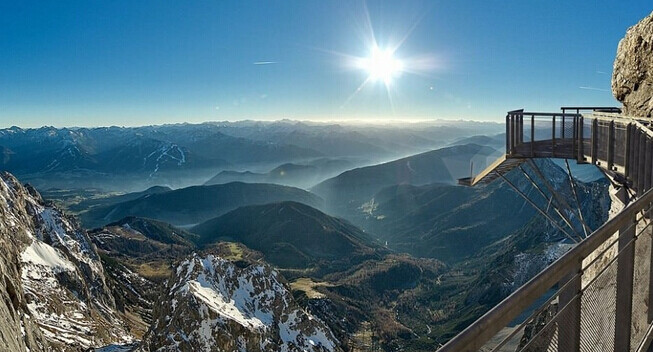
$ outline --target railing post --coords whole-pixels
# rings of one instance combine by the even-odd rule
[[[591,134],[592,132],[591,141],[591,146],[592,164],[597,164],[598,155],[597,157],[598,152],[597,147],[598,149],[598,121],[595,117],[592,122],[592,129]]]
[[[585,161],[584,152],[584,118],[582,115],[578,115],[579,123],[577,135],[578,135],[578,144],[577,142],[578,149],[577,162],[583,162]]]
[[[561,139],[564,140],[565,138],[565,123],[566,121],[564,111],[562,115],[561,128]]]
[[[518,120],[518,132],[519,130],[518,137],[518,143],[521,144],[523,143],[523,114],[520,114]]]
[[[644,150],[642,155],[644,156],[643,165],[642,181],[641,183],[642,189],[641,194],[643,194],[650,188],[651,182],[651,159],[652,155],[651,152],[651,142],[647,136],[643,133],[643,146]]]
[[[506,154],[509,155],[511,154],[510,145],[511,145],[510,140],[510,130],[511,132],[510,125],[510,114],[509,112],[506,116]]]
[[[615,136],[614,129],[614,121],[610,121],[608,133],[608,143],[607,164],[607,168],[608,170],[612,170],[614,165],[614,134]]]
[[[558,320],[558,332],[559,336],[558,343],[558,351],[580,351],[581,314],[581,274],[582,262],[580,259],[570,272],[559,284],[561,287],[566,284],[559,294],[559,301],[558,305],[559,309],[566,306],[565,310],[561,312],[561,319]]]
[[[573,115],[572,120],[572,138],[571,136],[572,144],[572,148],[571,155],[573,156],[577,156],[576,141],[577,143],[578,137],[578,117]]]
[[[630,171],[631,179],[631,185],[636,188],[637,183],[639,167],[637,162],[638,158],[639,144],[639,130],[634,124],[631,133],[632,137],[631,138],[631,145],[632,143],[631,152],[631,173]]]
[[[552,156],[555,157],[556,153],[555,154],[556,144],[556,119],[555,114],[552,118]]]
[[[534,129],[535,121],[535,115],[533,114],[531,114],[531,122],[530,141],[531,146],[530,149],[531,157],[534,157],[535,155],[534,151],[535,133]]]
[[[513,114],[511,117],[511,150],[510,154],[513,155],[515,151],[516,141],[516,115]]]
[[[617,267],[616,288],[615,338],[614,351],[630,351],[631,326],[632,322],[632,305],[633,285],[634,263],[635,248],[633,243],[636,229],[636,219],[637,214],[629,221],[619,230],[618,249]]]
[[[650,253],[649,274],[649,283],[648,294],[649,298],[648,313],[648,320],[647,320],[649,324],[653,323],[653,304],[650,303],[653,302],[653,227],[649,225],[645,228],[648,235],[651,239]],[[648,204],[645,214],[649,222],[653,221],[653,204]]]
[[[638,152],[637,162],[638,172],[638,177],[636,185],[637,189],[637,195],[640,196],[644,193],[646,174],[645,163],[646,165],[646,145],[647,139],[645,133],[640,133],[639,137]]]
[[[633,129],[632,123],[628,123],[626,127],[625,144],[625,151],[624,155],[625,159],[624,164],[624,175],[627,180],[630,176],[632,167],[631,164],[632,160],[631,155],[632,147],[631,149],[632,127]]]

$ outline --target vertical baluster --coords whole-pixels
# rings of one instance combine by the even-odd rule
[[[591,131],[592,134],[591,139],[591,146],[592,164],[597,164],[598,156],[598,121],[595,117],[592,122],[592,126]]]

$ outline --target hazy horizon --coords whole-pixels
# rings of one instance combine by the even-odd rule
[[[157,126],[192,125],[215,124],[263,123],[300,123],[314,125],[371,125],[380,127],[390,125],[440,125],[462,123],[497,124],[502,124],[502,121],[463,119],[450,119],[444,118],[422,119],[343,119],[323,120],[291,119],[283,118],[274,120],[256,119],[222,120],[211,120],[195,122],[177,122],[146,124],[120,125],[53,125],[47,124],[30,126],[28,125],[22,126],[17,124],[0,126],[0,129],[9,129],[15,127],[22,129],[36,129],[46,127],[61,129],[65,128],[70,129],[78,129],[85,128],[89,129],[98,128],[110,128],[114,127],[121,128],[133,128]]]

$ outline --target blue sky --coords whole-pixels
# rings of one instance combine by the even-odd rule
[[[617,105],[610,92],[611,71],[618,41],[629,27],[653,11],[651,1],[366,1],[122,1],[0,1],[0,126],[82,126],[133,125],[251,119],[345,120],[350,119],[466,119],[502,121],[505,111],[524,107],[530,110],[554,110],[563,105]],[[421,64],[417,74],[404,72],[392,81],[388,92],[382,82],[369,83],[356,92],[369,73],[351,66],[349,57],[368,57],[371,43],[368,22],[381,49],[405,39],[393,55],[409,69],[416,62]]]

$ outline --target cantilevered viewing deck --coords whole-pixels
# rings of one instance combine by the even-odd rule
[[[653,351],[653,228],[650,220],[653,216],[653,140],[651,120],[621,115],[619,109],[598,107],[563,107],[561,113],[541,113],[518,110],[508,112],[506,119],[506,153],[479,174],[459,180],[460,184],[470,186],[488,183],[499,177],[528,201],[561,232],[565,232],[564,223],[573,231],[572,221],[583,221],[585,233],[579,242],[570,237],[570,250],[444,345],[439,351]],[[572,159],[579,163],[594,164],[606,175],[622,196],[623,209],[614,204],[612,209],[618,211],[602,226],[592,231],[584,225],[580,202],[574,210],[554,189],[529,158],[555,158]],[[559,206],[555,215],[549,208],[541,209],[504,175],[518,167],[542,197]],[[520,165],[527,161],[542,179],[537,182]],[[573,191],[575,182],[567,164],[570,185]]]
[[[553,158],[572,159],[579,163],[591,163],[596,165],[613,180],[635,190],[641,195],[651,187],[651,164],[653,132],[650,127],[652,121],[621,115],[619,108],[597,107],[563,107],[560,113],[529,112],[522,110],[509,111],[506,117],[506,153],[479,174],[459,180],[459,184],[471,186],[488,183],[516,167],[527,158]]]

